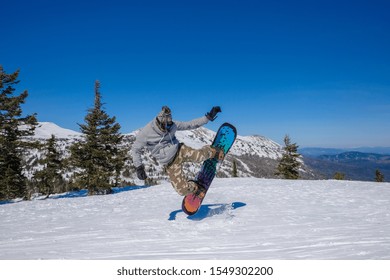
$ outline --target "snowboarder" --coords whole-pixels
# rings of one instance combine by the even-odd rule
[[[184,196],[188,194],[193,193],[201,197],[205,190],[192,181],[187,180],[182,169],[184,162],[202,162],[208,158],[219,157],[223,157],[223,152],[207,145],[199,149],[194,149],[178,141],[175,135],[177,130],[188,130],[195,129],[204,125],[210,121],[214,121],[221,109],[218,105],[214,107],[202,117],[187,122],[173,121],[171,111],[169,107],[163,106],[161,112],[139,132],[133,145],[131,153],[137,173],[137,177],[141,180],[148,179],[141,158],[141,151],[145,148],[150,151],[152,155],[158,162],[164,166],[165,170],[169,177],[172,185],[178,194]]]

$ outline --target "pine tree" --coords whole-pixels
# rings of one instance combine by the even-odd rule
[[[335,173],[333,178],[336,180],[345,180],[345,174],[340,172],[337,172]]]
[[[379,169],[376,170],[376,174],[375,181],[378,182],[384,182],[384,176],[380,171]]]
[[[43,169],[35,173],[34,178],[37,182],[39,188],[39,192],[42,193],[48,197],[51,194],[55,193],[55,190],[60,188],[60,186],[65,184],[64,180],[61,174],[63,165],[56,147],[56,139],[53,134],[47,141],[45,145],[45,157],[38,162],[44,166]]]
[[[299,177],[299,169],[301,165],[300,161],[298,160],[300,156],[300,155],[297,151],[299,146],[295,143],[291,143],[290,137],[287,134],[284,139],[285,147],[283,148],[284,152],[282,157],[279,161],[275,175],[279,176],[283,176],[283,178],[288,179],[298,179]]]
[[[19,70],[11,74],[7,74],[0,64],[0,200],[17,198],[26,196],[26,179],[22,172],[22,158],[21,154],[25,145],[23,141],[23,137],[29,136],[33,135],[37,122],[35,114],[22,117],[22,113],[21,104],[24,104],[29,92],[25,90],[19,95],[14,95],[15,87],[19,82],[18,78]]]
[[[116,121],[116,117],[110,117],[103,109],[103,105],[101,101],[100,85],[99,81],[95,81],[95,96],[94,107],[88,110],[88,113],[85,118],[85,124],[79,124],[80,129],[84,136],[84,140],[75,144],[71,147],[71,158],[74,166],[79,168],[80,171],[76,173],[76,184],[81,188],[87,188],[90,195],[99,194],[107,194],[111,193],[111,187],[118,183],[119,176],[118,175],[119,170],[122,169],[125,155],[124,151],[120,147],[123,137],[119,132],[120,126]],[[111,183],[113,176],[117,179],[114,184]]]
[[[232,175],[232,177],[238,177],[238,173],[236,160],[233,160]]]
[[[117,187],[121,186],[121,179],[122,171],[125,165],[125,162],[127,158],[127,152],[124,148],[120,148],[117,144],[114,152],[115,156],[113,157],[114,175],[113,187]]]

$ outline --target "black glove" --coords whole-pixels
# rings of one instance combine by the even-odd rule
[[[206,117],[211,121],[214,121],[217,117],[217,113],[222,112],[220,107],[219,106],[215,106],[209,111],[211,112],[206,113]]]
[[[136,168],[137,176],[140,180],[144,180],[148,178],[147,177],[144,166],[142,165]]]

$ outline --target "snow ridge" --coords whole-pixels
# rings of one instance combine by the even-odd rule
[[[83,135],[79,132],[78,132],[68,129],[63,128],[51,122],[39,122],[38,125],[35,130],[35,134],[32,138],[39,139],[47,139],[51,137],[53,134],[56,138],[63,139],[79,138]]]

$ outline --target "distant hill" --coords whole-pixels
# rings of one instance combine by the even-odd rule
[[[311,147],[305,147],[299,149],[299,153],[303,155],[303,156],[312,157],[317,157],[323,155],[333,155],[340,154],[346,152],[350,152],[354,151],[357,152],[368,153],[385,154],[390,155],[390,147],[369,147],[347,148],[333,148]]]
[[[51,137],[53,134],[56,138],[61,139],[76,138],[81,137],[82,133],[78,132],[68,129],[63,128],[51,122],[39,122],[37,127],[36,127],[34,136],[33,137],[37,139],[46,139]]]
[[[355,161],[371,162],[386,163],[390,163],[390,155],[384,155],[373,153],[365,153],[353,151],[351,152],[345,152],[340,154],[332,155],[323,155],[318,157],[321,159],[337,162],[357,162]]]
[[[321,155],[319,148],[315,154],[314,150],[304,154],[304,163],[307,165],[325,178],[333,178],[336,172],[344,173],[347,179],[351,180],[374,181],[376,169],[379,169],[384,176],[386,182],[390,182],[390,155],[373,153],[366,153],[355,151],[351,151],[333,154]],[[316,156],[312,155],[316,154]]]

